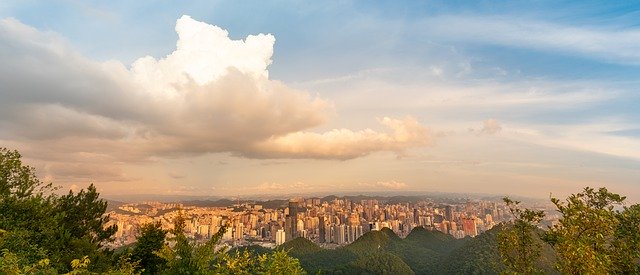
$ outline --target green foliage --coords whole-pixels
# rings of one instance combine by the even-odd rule
[[[258,257],[259,264],[258,268],[254,274],[307,274],[302,268],[299,261],[295,258],[291,257],[285,251],[281,250],[270,254],[264,254]]]
[[[436,231],[429,231],[423,228],[416,228],[403,240],[388,229],[377,231],[368,232],[353,243],[333,250],[321,249],[316,245],[308,241],[291,241],[281,246],[289,249],[289,254],[299,259],[301,264],[309,273],[348,274],[375,274],[388,273],[390,269],[395,272],[425,274],[498,274],[507,270],[501,261],[498,246],[497,237],[502,227],[497,227],[474,238],[456,239],[449,235]],[[543,245],[543,257],[535,264],[548,273],[553,273],[553,253],[550,246]],[[408,267],[411,272],[403,268]]]
[[[360,258],[342,269],[337,269],[347,274],[415,274],[413,270],[399,257],[390,253],[381,251],[377,251],[367,256]]]
[[[51,184],[46,184],[40,181],[36,176],[34,168],[22,164],[20,152],[12,151],[5,148],[0,148],[0,198],[3,200],[27,200],[36,197],[42,197],[45,192],[54,190]]]
[[[423,227],[415,227],[410,233],[404,240],[406,242],[410,244],[416,246],[422,246],[427,248],[435,252],[442,254],[446,254],[459,247],[465,243],[465,240],[460,240],[456,239],[451,235],[443,233],[439,231],[428,230]]]
[[[630,207],[625,207],[623,211],[617,215],[619,223],[615,231],[612,246],[614,247],[612,257],[614,267],[613,272],[621,274],[640,274],[640,204],[637,204]]]
[[[91,185],[87,190],[83,190],[76,194],[72,192],[64,196],[57,196],[52,192],[56,190],[51,184],[45,184],[38,179],[33,168],[22,163],[21,156],[18,152],[0,148],[0,229],[5,230],[0,239],[0,249],[5,249],[17,257],[20,266],[30,266],[37,263],[42,259],[49,259],[52,267],[61,272],[67,272],[71,270],[70,261],[87,255],[91,260],[90,270],[97,271],[107,271],[111,264],[111,252],[102,248],[102,243],[108,240],[118,228],[114,227],[104,227],[109,218],[105,216],[106,202],[100,199],[95,187]]]
[[[22,262],[16,254],[12,253],[5,249],[1,252],[0,259],[0,274],[55,274],[55,269],[50,267],[50,261],[47,259],[43,259],[34,264],[25,266],[20,263]]]
[[[100,199],[95,187],[92,183],[86,190],[82,190],[77,193],[71,191],[67,194],[55,200],[54,206],[56,210],[56,226],[54,238],[46,248],[55,255],[54,261],[66,263],[84,256],[88,256],[91,260],[92,265],[89,269],[96,271],[107,271],[110,266],[112,253],[101,248],[105,242],[110,240],[117,230],[117,225],[106,227],[110,216],[104,215],[107,205],[106,201]]]
[[[506,197],[503,200],[514,217],[513,221],[506,224],[498,235],[498,244],[502,260],[506,267],[512,272],[523,274],[533,274],[539,272],[535,264],[541,254],[542,246],[536,233],[536,225],[541,221],[545,212],[519,208],[520,201],[514,201]]]
[[[273,250],[259,245],[248,245],[250,246],[246,246],[236,247],[229,250],[228,253],[233,254],[237,252],[238,250],[241,254],[242,252],[247,251],[252,254],[257,255],[265,254],[269,253]],[[282,249],[286,251],[288,249]]]
[[[617,206],[622,205],[625,198],[617,194],[611,193],[605,188],[601,188],[597,191],[592,188],[587,187],[580,193],[571,195],[563,202],[556,198],[551,199],[562,216],[558,223],[551,228],[544,239],[555,247],[559,259],[558,268],[562,273],[571,274],[603,274],[612,273],[616,269],[616,250],[620,249],[619,253],[629,253],[628,249],[615,246],[620,244],[616,232],[625,232],[620,226],[620,213],[613,209]]]
[[[499,232],[502,230],[500,226],[497,226],[473,238],[465,238],[465,243],[461,246],[447,254],[439,264],[438,273],[443,274],[497,274],[506,271],[506,267],[502,264],[498,247],[497,237]]]
[[[0,249],[6,249],[16,255],[20,262],[21,267],[33,264],[46,256],[46,251],[41,245],[48,241],[46,232],[52,231],[54,223],[54,211],[53,202],[55,197],[49,193],[55,190],[51,184],[45,184],[38,179],[35,173],[35,169],[22,163],[20,154],[16,151],[11,151],[0,147],[0,227],[4,232],[0,238]]]
[[[147,274],[155,274],[164,268],[167,261],[154,253],[163,248],[167,232],[161,228],[161,223],[159,222],[147,224],[141,227],[136,244],[132,251],[131,260],[138,261],[139,265],[137,271]]]
[[[257,256],[247,250],[243,250],[242,252],[237,250],[235,254],[227,253],[223,254],[220,260],[215,265],[214,269],[216,274],[307,274],[300,265],[298,259],[289,256],[285,250],[277,250],[271,253],[262,254]]]
[[[162,270],[162,273],[171,274],[305,274],[298,259],[289,256],[285,251],[281,250],[271,253],[266,253],[261,255],[257,255],[246,249],[242,250],[235,250],[235,253],[226,253],[226,247],[216,250],[216,245],[227,230],[227,226],[223,226],[211,239],[204,244],[199,244],[188,240],[183,231],[185,225],[185,221],[181,214],[174,221],[174,228],[170,233],[175,235],[168,240],[176,244],[172,247],[166,244],[155,254],[166,260],[167,269]]]
[[[114,266],[109,270],[108,274],[117,275],[127,275],[140,274],[145,270],[140,267],[140,260],[131,259],[131,255],[127,253],[127,254],[123,255],[119,255],[114,263]]]

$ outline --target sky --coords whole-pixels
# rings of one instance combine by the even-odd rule
[[[516,195],[543,198],[579,192],[585,186],[604,187],[640,202],[640,3],[633,1],[279,1],[8,1],[0,2],[0,146],[18,150],[43,180],[75,191],[94,182],[103,195],[136,194],[230,196],[387,192],[391,193],[458,192]]]

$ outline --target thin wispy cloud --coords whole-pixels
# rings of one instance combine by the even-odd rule
[[[545,51],[554,51],[569,55],[576,55],[586,58],[616,63],[640,65],[640,29],[635,26],[595,26],[571,25],[519,18],[515,16],[451,16],[439,16],[428,19],[423,22],[427,33],[437,36],[445,40],[463,41],[468,43],[496,45]]]

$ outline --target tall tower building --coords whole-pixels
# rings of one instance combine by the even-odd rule
[[[289,210],[289,215],[291,224],[290,225],[288,229],[291,233],[290,234],[292,239],[297,237],[297,224],[298,208],[300,203],[296,200],[291,200],[290,199],[288,208]]]
[[[445,205],[445,219],[449,221],[453,221],[453,209],[451,205],[447,205],[446,207]]]
[[[319,241],[320,243],[324,243],[327,242],[326,237],[326,225],[325,218],[324,216],[320,216],[319,219]]]

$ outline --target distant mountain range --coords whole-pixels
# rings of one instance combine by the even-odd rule
[[[474,238],[455,239],[451,236],[438,231],[430,231],[420,227],[415,228],[406,238],[402,239],[389,229],[368,232],[352,243],[336,249],[324,249],[304,238],[297,238],[287,242],[277,248],[287,250],[291,256],[298,258],[305,269],[311,274],[315,274],[320,271],[324,274],[499,274],[507,269],[501,262],[497,244],[497,236],[500,225]],[[539,268],[549,274],[558,273],[553,269],[554,257],[550,247],[545,246],[543,255],[538,263]]]
[[[241,203],[250,202],[272,202],[285,201],[296,196],[285,196],[283,195],[260,198],[261,197],[245,196],[238,198],[215,196],[196,196],[172,195],[133,194],[131,195],[106,195],[102,197],[114,201],[129,203],[148,201],[157,201],[167,203],[172,203],[179,202],[187,205],[212,206],[230,206],[240,201]],[[408,202],[410,203],[428,199],[443,203],[454,203],[464,201],[468,199],[499,200],[505,195],[472,194],[462,193],[451,193],[431,192],[418,195],[415,193],[409,194],[379,193],[373,193],[346,195],[331,195],[309,194],[302,196],[306,198],[320,198],[324,201],[331,201],[335,199],[346,199],[356,201],[368,199],[373,199],[389,203]],[[515,196],[510,197],[521,201],[538,200]]]
[[[108,196],[109,205],[121,205],[130,202],[157,201],[168,203],[181,203],[188,206],[207,207],[228,207],[239,204],[252,203],[261,204],[265,208],[269,208],[273,209],[286,207],[289,199],[274,199],[266,200],[244,199],[234,199],[210,197],[199,197],[191,196],[187,197],[175,196],[158,196],[144,197],[144,195],[133,195],[131,196],[118,196],[116,200]],[[344,199],[352,201],[371,200],[377,200],[381,203],[386,204],[409,203],[415,203],[419,201],[430,200],[436,203],[443,203],[450,204],[463,203],[470,199],[469,195],[459,194],[438,194],[436,195],[415,195],[411,196],[405,195],[386,196],[382,195],[350,195],[344,196],[330,195],[322,197],[305,197],[308,198],[319,198],[323,202],[330,202],[336,199]],[[477,198],[487,200],[500,200],[501,196],[492,196],[488,197]],[[529,199],[523,198],[518,199],[526,201]]]

